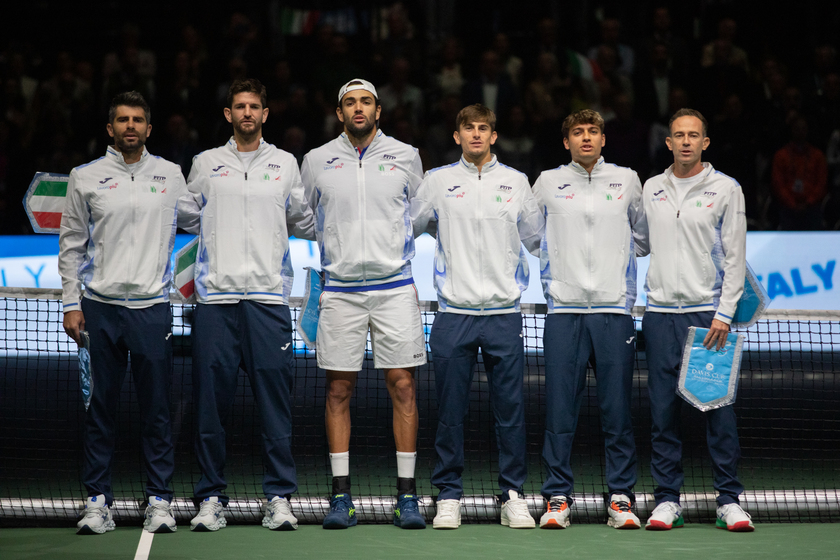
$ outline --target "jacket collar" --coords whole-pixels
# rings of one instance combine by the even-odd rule
[[[600,156],[598,160],[593,167],[591,174],[588,172],[581,165],[574,161],[569,164],[569,168],[575,172],[582,175],[586,177],[593,176],[603,170],[605,163],[603,156]]]
[[[482,174],[487,174],[499,167],[499,166],[496,154],[492,154],[491,160],[483,165],[481,171]],[[468,172],[472,174],[478,174],[478,168],[472,163],[467,161],[462,154],[460,161],[460,166]]]
[[[231,136],[226,145],[228,149],[238,156],[237,144],[234,136]],[[257,152],[261,150],[266,143],[265,139],[261,137],[259,146]]]
[[[712,165],[708,162],[702,162],[704,169],[700,174],[702,177],[701,181],[706,179],[715,171]],[[675,177],[673,171],[674,167],[673,163],[665,172],[666,176],[673,185],[674,182]]]
[[[127,165],[121,152],[120,152],[113,146],[108,146],[106,153],[106,158],[111,160],[118,164]],[[151,156],[144,145],[139,162],[142,167],[148,159]]]
[[[358,152],[349,139],[346,132],[342,132],[338,138],[339,142],[343,143],[350,149],[354,152],[358,154]],[[381,129],[377,129],[373,139],[369,145],[368,144],[367,150],[371,149],[375,145],[385,136]]]

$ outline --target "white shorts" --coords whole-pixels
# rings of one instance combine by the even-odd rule
[[[317,363],[320,368],[338,371],[359,371],[362,367],[369,328],[375,368],[385,369],[408,368],[426,364],[426,346],[416,287],[412,284],[390,289],[354,292],[323,292],[320,301],[320,313],[317,334]]]

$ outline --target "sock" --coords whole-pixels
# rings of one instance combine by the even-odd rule
[[[416,452],[404,452],[396,451],[398,476],[400,478],[414,478],[415,474]]]
[[[349,451],[346,452],[329,454],[332,473],[333,474],[332,485],[332,494],[350,493],[349,458]]]
[[[333,477],[342,477],[349,476],[349,451],[345,452],[339,453],[331,453],[329,454],[332,473]]]

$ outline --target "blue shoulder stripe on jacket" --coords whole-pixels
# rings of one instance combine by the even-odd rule
[[[450,168],[458,165],[461,162],[454,162],[454,163],[442,166],[432,169],[426,172],[429,174],[433,173],[439,170]]]
[[[76,169],[80,169],[91,165],[105,158],[105,156],[102,156],[90,162],[77,166]]]
[[[733,181],[736,185],[741,186],[739,182],[737,180],[730,176],[716,169],[715,168],[714,174],[719,174]]]
[[[496,162],[503,168],[508,169],[520,174],[526,178],[527,181],[529,179],[528,178],[526,174],[512,167],[506,165],[500,162]]]

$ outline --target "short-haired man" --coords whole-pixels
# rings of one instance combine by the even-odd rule
[[[562,529],[569,525],[574,486],[571,465],[572,446],[585,385],[587,363],[594,363],[606,458],[606,480],[609,493],[608,525],[620,529],[640,529],[639,518],[633,513],[636,458],[631,412],[631,400],[635,350],[635,328],[631,312],[636,296],[636,252],[647,254],[639,234],[644,217],[641,206],[642,188],[634,170],[606,163],[600,153],[605,144],[603,117],[588,108],[569,115],[562,124],[564,146],[571,152],[572,163],[542,173],[532,189],[546,216],[546,230],[541,246],[541,276],[548,309],[543,336],[546,385],[546,426],[542,454],[548,475],[541,490],[549,506],[540,521],[540,527]]]
[[[428,171],[410,207],[415,236],[427,231],[436,236],[435,277],[439,306],[429,340],[434,365],[438,410],[438,424],[435,447],[438,457],[431,481],[440,489],[433,526],[437,529],[456,529],[460,524],[460,499],[463,495],[464,429],[478,349],[482,350],[494,414],[499,452],[499,483],[502,494],[501,523],[512,528],[533,528],[535,524],[522,493],[527,474],[523,393],[524,351],[519,300],[529,281],[529,270],[523,246],[532,253],[538,250],[545,222],[525,175],[500,163],[490,149],[497,139],[495,113],[478,103],[462,109],[457,116],[454,140],[462,147],[462,157],[454,164]]]
[[[680,491],[684,478],[681,461],[682,447],[679,432],[681,399],[676,392],[681,358],[689,326],[709,328],[704,344],[708,348],[720,348],[725,344],[730,324],[744,287],[745,267],[746,224],[743,193],[738,182],[701,161],[703,151],[708,147],[707,123],[703,115],[693,109],[679,109],[670,120],[666,145],[673,153],[674,163],[662,174],[649,179],[644,185],[643,206],[647,222],[651,259],[646,281],[647,306],[643,321],[643,333],[645,338],[652,425],[652,475],[656,484],[654,494],[656,506],[646,524],[646,530],[666,530],[683,525]],[[744,489],[736,474],[740,453],[734,409],[731,405],[706,412],[707,442],[713,465],[714,487],[717,492],[717,526],[733,531],[752,531],[754,527],[749,516],[739,506],[739,496]]]
[[[357,521],[350,491],[349,447],[351,430],[350,401],[364,357],[367,334],[370,328],[375,367],[385,369],[385,381],[393,403],[393,425],[397,459],[397,504],[394,510],[394,525],[409,529],[425,529],[425,521],[419,511],[415,479],[417,422],[415,367],[426,363],[425,342],[418,300],[412,276],[410,260],[414,255],[414,241],[409,215],[409,203],[422,179],[422,167],[417,150],[384,134],[377,126],[381,109],[375,86],[366,80],[353,79],[339,90],[336,113],[345,130],[339,137],[306,154],[300,170],[309,203],[316,216],[316,234],[320,249],[324,283],[317,334],[317,362],[326,372],[328,386],[325,419],[333,478],[330,511],[322,522],[325,529],[340,529],[356,525]]]
[[[71,170],[59,236],[59,271],[63,281],[64,331],[81,346],[84,330],[89,334],[93,390],[85,420],[83,478],[88,495],[84,515],[77,525],[81,534],[99,534],[115,529],[110,509],[114,498],[111,483],[111,468],[114,452],[116,411],[130,353],[132,373],[140,406],[142,441],[147,476],[146,495],[149,504],[145,513],[144,530],[151,532],[174,532],[177,528],[170,509],[175,454],[171,438],[169,394],[171,379],[171,313],[169,304],[170,258],[174,244],[179,196],[187,191],[179,166],[149,154],[144,145],[151,131],[149,106],[138,91],[115,95],[110,106],[107,129],[114,142],[103,157]]]
[[[297,490],[295,464],[291,453],[293,362],[292,324],[288,301],[294,276],[289,251],[289,235],[311,239],[314,220],[306,203],[295,157],[262,139],[262,126],[268,116],[265,87],[256,79],[235,80],[230,87],[223,115],[233,128],[233,135],[226,145],[200,153],[194,160],[188,184],[194,219],[191,230],[198,228],[199,243],[195,277],[196,308],[193,321],[193,392],[197,429],[195,448],[202,475],[194,490],[201,509],[191,522],[192,530],[214,531],[226,526],[225,428],[235,394],[240,364],[247,373],[261,419],[264,464],[263,491],[268,502],[262,526],[275,530],[297,529],[297,520],[291,511],[289,497]]]

